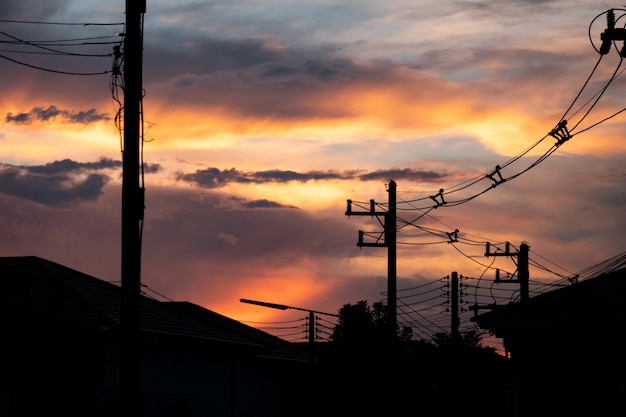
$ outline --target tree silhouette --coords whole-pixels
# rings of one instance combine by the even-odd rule
[[[338,343],[351,344],[383,344],[387,341],[387,329],[389,321],[389,316],[388,305],[381,302],[376,302],[370,307],[366,300],[361,300],[354,304],[345,304],[339,311],[339,318],[331,336],[331,340]],[[412,328],[408,326],[396,329],[397,341],[404,341],[410,340],[412,336]]]
[[[460,346],[468,348],[480,348],[496,352],[494,347],[483,347],[482,345],[480,333],[474,329],[469,329],[464,332],[461,332],[456,339],[457,346]],[[437,347],[444,348],[453,347],[455,343],[455,338],[452,333],[444,332],[438,332],[433,336],[432,343]]]
[[[503,372],[505,368],[504,358],[481,346],[479,332],[471,330],[460,334],[457,343],[453,343],[451,333],[437,333],[432,341],[412,340],[412,329],[408,327],[397,329],[397,339],[390,344],[387,328],[389,316],[387,306],[381,302],[370,305],[365,301],[359,301],[353,304],[346,304],[339,310],[339,317],[325,352],[314,372],[314,383],[325,387],[335,409],[310,407],[307,415],[353,415],[362,417],[388,415],[414,415],[418,413],[425,415],[443,414],[448,415],[457,414],[491,416],[500,416],[506,408],[506,383]],[[454,393],[455,400],[451,403],[448,398]]]
[[[395,353],[389,340],[388,323],[388,308],[381,301],[370,306],[366,301],[359,301],[353,304],[345,304],[339,311],[339,318],[331,336],[327,351],[318,368],[320,381],[326,386],[335,409],[331,411],[323,410],[322,414],[331,415],[357,415],[362,417],[386,415],[388,411],[388,404],[392,394],[387,383],[390,378],[390,359]]]

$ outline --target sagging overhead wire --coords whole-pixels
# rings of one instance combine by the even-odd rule
[[[439,191],[430,195],[406,201],[411,206],[407,207],[397,206],[396,211],[422,211],[421,215],[410,221],[404,221],[405,225],[411,225],[432,210],[441,207],[452,207],[466,203],[497,187],[518,177],[535,167],[552,155],[555,151],[572,138],[602,124],[625,111],[625,107],[585,127],[580,127],[589,117],[610,86],[623,73],[621,69],[623,58],[626,54],[626,29],[614,27],[616,22],[626,18],[626,12],[614,20],[611,16],[617,9],[612,9],[595,18],[594,21],[600,16],[607,14],[607,28],[603,43],[610,45],[599,49],[592,43],[593,47],[600,55],[591,72],[561,118],[547,134],[526,149],[507,161],[496,165],[493,169],[447,188],[440,188]],[[610,46],[615,44],[616,40],[624,40],[625,44],[620,51],[620,59],[610,78],[606,80],[600,90],[594,94],[590,100],[580,106],[575,112],[571,113],[575,106],[582,96],[583,91],[587,89],[591,80],[596,73],[601,63],[610,50]],[[524,157],[544,143],[548,139],[554,139],[553,143],[528,165],[513,171],[513,164],[521,162]],[[461,197],[456,197],[460,193],[482,185],[482,189]],[[576,122],[572,122],[573,118],[584,110],[586,109]]]
[[[578,93],[555,127],[537,142],[522,152],[501,165],[496,165],[495,169],[483,175],[474,178],[452,187],[447,191],[440,189],[438,193],[423,198],[404,201],[396,205],[396,211],[419,211],[420,213],[417,217],[409,221],[397,217],[398,224],[396,231],[408,226],[412,226],[440,239],[436,241],[427,243],[403,242],[396,242],[403,245],[419,245],[443,243],[451,243],[456,250],[463,254],[454,243],[478,244],[474,240],[465,242],[458,229],[438,230],[418,225],[417,221],[428,215],[430,211],[442,206],[448,207],[465,203],[477,197],[503,183],[514,179],[533,168],[546,159],[562,145],[574,136],[594,127],[625,110],[623,109],[586,128],[576,131],[584,120],[586,120],[613,81],[621,74],[620,69],[624,52],[620,52],[620,61],[613,74],[600,90],[574,113],[570,113],[595,74],[603,57],[608,51],[604,48],[597,62]],[[514,163],[518,161],[547,139],[552,137],[555,141],[550,148],[528,166],[517,172],[507,176],[505,170]],[[490,183],[488,187],[473,195],[457,200],[450,199],[448,195],[464,190],[474,185],[486,181]],[[570,272],[566,275],[557,273],[537,262],[531,260],[534,266],[554,274],[562,279],[572,280]],[[567,116],[571,119],[584,108],[588,108],[583,116],[571,128],[568,123]],[[613,18],[608,17],[608,30],[614,30]],[[622,39],[626,41],[626,29],[624,29]],[[463,255],[476,262],[471,256]],[[385,206],[385,203],[376,203],[380,206]],[[626,47],[621,49],[626,52]],[[623,14],[618,20],[625,16]]]
[[[63,26],[79,26],[90,29],[89,36],[79,37],[63,38],[52,40],[27,40],[0,30],[0,44],[7,45],[7,48],[1,51],[0,58],[4,59],[19,65],[46,72],[68,75],[78,75],[82,76],[107,74],[114,71],[108,68],[98,71],[80,71],[52,68],[50,63],[28,62],[14,57],[11,55],[43,55],[59,57],[96,58],[105,58],[113,56],[111,46],[119,43],[123,33],[118,32],[112,35],[94,33],[91,27],[114,26],[124,25],[120,23],[62,23],[9,20],[0,20],[0,24],[29,24]],[[76,68],[76,63],[70,64],[60,63],[66,67]],[[87,52],[81,51],[77,53],[76,48],[87,49]]]

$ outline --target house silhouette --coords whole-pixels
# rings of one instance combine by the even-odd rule
[[[363,408],[381,395],[375,380],[365,383],[372,388],[368,398],[362,392],[346,397],[345,374],[324,371],[312,380],[309,345],[291,343],[189,302],[165,302],[142,296],[140,300],[143,417],[190,416],[284,416],[333,415],[327,404],[311,404],[312,389],[321,386],[331,390],[336,400],[348,401],[339,410],[361,410],[360,415],[381,415],[380,410]],[[0,257],[0,320],[3,332],[3,351],[0,362],[0,417],[28,417],[41,415],[86,416],[121,416],[119,400],[120,314],[121,287],[39,257]],[[495,407],[498,411],[483,409],[482,414],[520,417],[566,415],[570,416],[619,415],[624,412],[626,358],[621,351],[626,323],[626,267],[618,269],[510,305],[498,306],[472,319],[477,325],[501,338],[510,357],[507,377],[497,379],[510,386],[481,396],[481,407]],[[429,363],[436,369],[436,361],[426,351],[403,369],[412,375],[413,385],[395,384],[405,390],[373,402],[387,408],[387,399],[401,399],[405,412],[438,404],[450,395],[465,404],[472,398],[462,395],[464,382],[475,386],[477,375],[469,377],[472,382],[459,379],[458,392],[442,392],[420,381],[448,381],[450,376],[429,373]],[[489,377],[495,380],[494,368],[483,367],[482,386],[490,386]],[[459,403],[459,413],[478,409]],[[447,402],[440,411],[445,415],[453,402]],[[365,379],[372,375],[363,369]]]
[[[0,257],[0,300],[3,346],[0,375],[0,417],[49,415],[78,416],[121,416],[119,403],[120,309],[121,287],[98,279],[48,260],[33,256]],[[309,362],[309,353],[306,349],[189,302],[165,302],[142,296],[140,302],[141,355],[143,405],[143,415],[147,417],[186,416],[288,416],[301,398],[298,382],[303,379]]]
[[[478,315],[472,319],[480,328],[488,330],[503,340],[505,348],[510,356],[512,384],[510,391],[510,405],[509,416],[602,416],[626,414],[626,358],[623,351],[626,322],[626,268],[619,264],[620,268],[561,288],[532,297],[524,301],[495,307],[491,311]]]

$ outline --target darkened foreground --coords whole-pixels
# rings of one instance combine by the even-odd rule
[[[481,328],[489,330],[502,339],[511,357],[511,378],[516,383],[514,392],[518,416],[553,416],[557,415],[582,416],[624,415],[626,411],[624,400],[626,396],[626,357],[622,354],[626,317],[626,253],[603,262],[610,266],[599,275],[556,290],[535,296],[526,301],[507,305],[478,316],[474,320]]]
[[[466,415],[499,416],[507,415],[507,390],[509,383],[506,371],[507,363],[506,359],[490,351],[479,348],[466,348],[438,347],[422,342],[405,342],[397,346],[398,354],[390,364],[385,348],[370,350],[374,347],[344,352],[335,351],[336,346],[328,346],[328,355],[314,371],[310,389],[315,398],[323,399],[323,403],[314,403],[305,415],[338,415],[371,416]]]
[[[321,416],[428,416],[432,415],[539,416],[550,410],[575,411],[573,404],[582,409],[595,404],[597,410],[618,404],[625,360],[615,352],[624,323],[624,287],[613,281],[611,300],[605,297],[592,313],[573,315],[557,304],[575,305],[571,297],[551,299],[535,325],[528,324],[532,309],[488,313],[478,324],[503,334],[513,356],[510,360],[470,343],[433,343],[410,341],[401,331],[396,341],[377,334],[380,329],[343,320],[330,343],[315,343],[312,357],[308,344],[293,344],[188,302],[160,302],[143,296],[141,300],[141,353],[143,417],[188,416],[254,416],[293,417]],[[0,417],[48,415],[79,416],[124,416],[119,403],[119,324],[120,288],[63,266],[37,257],[0,258],[0,308],[4,347],[0,367]],[[553,315],[562,315],[561,322],[570,326],[559,330]],[[597,319],[604,310],[604,327],[597,328]],[[595,293],[583,286],[576,294]],[[581,334],[578,327],[589,324]]]
[[[439,333],[433,341],[417,341],[411,339],[411,328],[396,329],[397,338],[389,340],[387,305],[375,302],[370,308],[364,300],[353,304],[343,305],[329,343],[317,345],[319,361],[312,371],[311,392],[322,392],[329,403],[315,404],[307,415],[320,415],[329,404],[334,404],[334,415],[361,415],[365,416],[400,415],[450,415],[459,413],[472,414],[476,412],[484,416],[501,416],[506,414],[507,400],[507,359],[495,353],[494,349],[481,347],[476,331],[469,331],[454,337],[446,333]]]

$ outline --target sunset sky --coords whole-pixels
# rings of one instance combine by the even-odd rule
[[[374,216],[345,216],[348,198],[354,211],[368,210],[371,198],[386,211],[388,181],[397,182],[398,218],[397,284],[400,295],[424,295],[424,301],[401,306],[415,310],[436,305],[426,294],[454,271],[488,288],[498,267],[503,275],[516,273],[514,258],[485,256],[486,242],[501,250],[507,240],[516,249],[524,241],[530,246],[531,280],[552,284],[624,251],[626,197],[625,81],[620,65],[620,41],[605,56],[599,53],[607,9],[616,8],[617,28],[625,25],[621,5],[600,1],[295,1],[291,0],[187,1],[148,0],[144,23],[143,90],[146,205],[142,249],[142,282],[150,296],[196,303],[224,315],[259,326],[292,321],[306,315],[300,310],[279,311],[239,302],[241,297],[336,314],[343,304],[366,300],[371,303],[386,299],[387,249],[356,246],[360,229],[372,240],[383,228]],[[123,91],[115,84],[113,47],[121,42],[125,18],[125,1],[57,0],[9,0],[0,2],[0,72],[2,76],[0,154],[0,256],[39,256],[110,282],[120,282],[121,232],[121,134],[115,121]],[[553,132],[563,118],[567,127]]]

